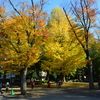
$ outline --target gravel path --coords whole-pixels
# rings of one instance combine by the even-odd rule
[[[100,90],[96,89],[93,89],[91,90],[87,88],[73,88],[75,89],[71,88],[70,89],[60,88],[62,89],[54,88],[49,88],[37,89],[37,88],[35,89],[27,92],[30,93],[36,93],[40,95],[34,96],[33,97],[33,98],[31,97],[26,97],[28,98],[22,97],[10,97],[12,96],[8,97],[0,97],[0,100],[7,100],[5,99],[9,100],[13,99],[14,100],[18,100],[16,99],[23,100],[33,100],[33,99],[34,98],[34,100],[78,100],[78,99],[81,100],[100,100]],[[15,90],[15,94],[17,94],[20,92],[16,91]]]
[[[100,98],[100,90],[99,89],[95,89],[81,88],[78,88],[74,89],[68,89],[62,90],[68,94],[77,95],[84,96],[93,97]]]

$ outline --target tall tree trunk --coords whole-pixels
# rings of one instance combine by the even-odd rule
[[[62,72],[61,72],[59,76],[59,79],[63,81],[64,81],[64,76]]]
[[[89,72],[89,87],[90,89],[94,89],[93,77],[92,66],[92,61],[90,60],[89,59],[87,65]]]
[[[89,64],[88,69],[89,67],[89,87],[90,89],[94,89],[93,76],[92,68],[92,64]]]
[[[21,79],[21,85],[20,90],[21,88],[21,94],[24,95],[26,94],[27,89],[26,80],[27,68],[25,68],[20,71]]]
[[[94,85],[93,76],[92,65],[93,67],[92,63],[92,59],[91,61],[89,54],[89,50],[84,51],[86,52],[86,54],[87,58],[86,56],[87,63],[87,67],[89,71],[89,87],[90,89],[94,89]]]
[[[64,74],[63,81],[64,82],[66,82],[66,76]]]
[[[3,80],[3,84],[6,84],[6,71],[4,71]]]

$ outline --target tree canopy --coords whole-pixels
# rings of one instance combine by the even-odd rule
[[[3,67],[3,69],[9,71],[10,69],[10,72],[14,73],[14,72],[22,74],[22,87],[24,86],[23,84],[27,84],[23,81],[26,79],[23,79],[25,76],[27,72],[27,68],[39,61],[40,54],[42,53],[41,48],[41,47],[44,43],[45,39],[47,38],[48,34],[47,30],[45,26],[46,25],[46,21],[47,13],[42,10],[40,5],[33,5],[33,1],[32,3],[32,7],[29,7],[24,10],[24,12],[16,10],[18,9],[14,7],[13,3],[9,0],[9,2],[12,6],[15,12],[19,14],[18,15],[14,14],[13,16],[10,16],[7,18],[2,22],[1,23],[0,37],[1,47],[0,51],[1,53],[1,64]],[[26,93],[26,89],[24,92],[23,89],[21,93],[24,94]],[[24,6],[25,8],[25,5]],[[11,13],[12,15],[12,12]]]
[[[46,51],[45,56],[47,59],[43,61],[42,68],[43,66],[43,69],[51,71],[54,71],[59,74],[62,73],[65,75],[69,74],[70,73],[74,73],[77,67],[84,67],[85,65],[85,56],[82,49],[81,48],[77,41],[75,40],[74,35],[71,34],[71,32],[69,24],[62,9],[58,7],[56,8],[54,8],[51,12],[51,14],[49,18],[47,26],[50,34],[50,38],[49,39],[45,45],[45,49]],[[78,32],[78,29],[77,30]]]
[[[99,66],[100,45],[100,33],[99,28],[100,30],[99,24],[99,22],[97,26],[96,14],[98,13],[95,4],[96,6],[96,0],[73,0],[73,2],[69,2],[71,6],[69,6],[71,12],[69,14],[68,11],[63,7],[64,8],[57,7],[53,9],[52,10],[49,17],[48,15],[45,11],[43,7],[48,2],[45,0],[41,0],[37,3],[34,2],[34,0],[30,0],[29,3],[23,0],[18,5],[15,3],[18,3],[11,0],[7,0],[6,4],[4,3],[0,8],[0,66],[2,66],[2,71],[7,72],[7,74],[10,73],[20,74],[21,78],[21,94],[26,94],[26,79],[27,71],[30,66],[34,68],[34,64],[39,62],[39,64],[43,70],[44,70],[56,73],[58,75],[62,74],[63,75],[67,75],[70,73],[75,73],[76,69],[79,67],[87,67],[89,71],[89,86],[90,88],[94,88],[93,80],[92,69],[99,70],[99,68],[93,68],[92,65],[97,66]],[[10,5],[11,9],[7,10],[8,2]],[[96,35],[95,37],[93,32],[95,32],[97,36]]]

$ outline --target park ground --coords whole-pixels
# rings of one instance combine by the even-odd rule
[[[17,87],[10,88],[10,90],[8,94],[5,93],[5,88],[3,88],[4,93],[3,95],[3,99],[4,97],[7,98],[14,98],[12,97],[16,98],[14,97],[19,98],[38,98],[43,97],[47,97],[51,98],[49,97],[55,98],[55,94],[57,99],[58,96],[58,100],[60,100],[59,97],[60,99],[62,95],[63,96],[62,98],[65,96],[71,95],[72,97],[72,95],[81,96],[91,97],[100,99],[100,90],[98,88],[98,84],[96,83],[94,83],[95,88],[94,89],[90,89],[88,88],[89,84],[84,82],[64,82],[62,86],[60,87],[62,88],[58,88],[56,84],[54,83],[52,83],[50,88],[47,88],[47,84],[45,83],[41,85],[36,85],[33,90],[32,90],[30,86],[28,86],[27,90],[27,94],[25,96],[21,95],[20,94],[20,89],[21,88]],[[13,89],[14,95],[11,94],[12,89]],[[87,99],[85,100],[89,100],[91,99]],[[54,99],[49,99],[52,100]],[[81,99],[84,100],[86,99]]]

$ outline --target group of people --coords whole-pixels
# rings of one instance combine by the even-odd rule
[[[61,88],[62,82],[61,80],[58,80],[56,81],[58,88]],[[49,80],[47,83],[47,87],[50,88],[51,86],[51,82]]]
[[[63,82],[62,80],[58,79],[57,78],[56,82],[58,86],[58,88],[61,88],[61,86]]]
[[[8,81],[5,86],[6,90],[6,94],[7,92],[8,94],[9,90],[10,85]],[[2,95],[3,93],[2,89],[3,85],[2,87],[2,82],[0,80],[0,91]]]

